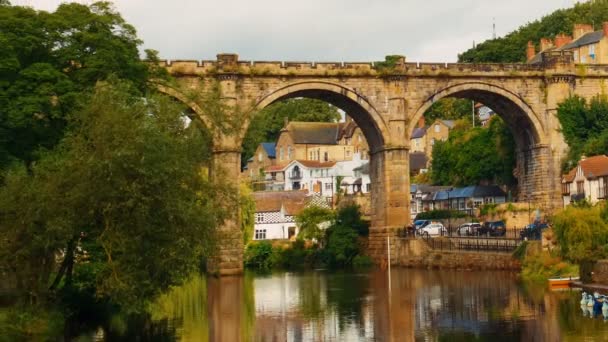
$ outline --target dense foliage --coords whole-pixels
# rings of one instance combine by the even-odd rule
[[[608,257],[608,219],[608,207],[604,206],[569,206],[554,216],[552,219],[553,228],[563,256],[572,261],[579,263],[590,261],[596,261]]]
[[[358,205],[346,205],[335,212],[314,206],[304,210],[295,218],[300,227],[300,233],[296,242],[284,244],[279,243],[273,244],[267,241],[253,241],[247,247],[245,255],[245,267],[265,271],[275,268],[292,269],[310,268],[316,266],[328,266],[334,268],[341,268],[353,266],[369,266],[372,260],[362,255],[358,238],[368,234],[369,224],[361,219],[361,215]],[[329,224],[324,230],[322,223]]]
[[[341,116],[336,107],[332,106],[325,102],[320,100],[305,98],[297,98],[295,99],[289,99],[277,102],[260,111],[252,121],[244,138],[243,143],[242,164],[245,165],[248,159],[252,157],[259,144],[263,142],[276,142],[283,127],[286,120],[291,121],[318,122],[337,122]]]
[[[513,170],[515,163],[515,145],[512,134],[502,119],[494,115],[487,127],[479,127],[469,130],[456,128],[451,131],[447,142],[437,141],[433,149],[433,158],[431,170],[431,178],[433,183],[437,185],[447,185],[464,186],[486,182],[509,186],[514,185],[516,181],[513,175]]]
[[[578,96],[574,96],[567,99],[558,106],[557,115],[560,121],[564,137],[570,148],[568,156],[564,163],[564,171],[568,171],[575,166],[583,154],[588,156],[608,154],[608,98],[604,95],[598,95],[587,102],[585,99]]]
[[[127,86],[106,84],[97,86],[96,92],[77,114],[70,118],[70,132],[53,151],[44,153],[28,171],[23,167],[13,167],[5,176],[5,185],[0,190],[0,229],[3,238],[0,242],[2,267],[15,274],[22,295],[36,301],[44,301],[61,289],[71,292],[85,291],[94,298],[104,299],[129,311],[141,311],[150,299],[196,270],[205,252],[209,250],[213,228],[221,221],[228,193],[208,183],[201,169],[201,150],[205,148],[200,132],[195,126],[185,127],[181,114],[184,109],[161,97],[150,97],[145,101]],[[58,256],[63,259],[58,271],[53,267]]]
[[[594,24],[597,29],[601,29],[601,23],[608,20],[608,1],[604,0],[596,0],[594,1],[581,2],[568,9],[560,9],[542,18],[522,26],[515,31],[508,34],[504,37],[485,41],[459,55],[459,62],[466,62],[487,63],[494,62],[526,62],[526,47],[528,41],[532,41],[538,45],[541,38],[552,38],[561,33],[572,34],[573,25],[579,23]]]
[[[464,120],[471,126],[473,108],[472,107],[472,101],[467,99],[449,98],[444,98],[437,101],[426,111],[424,115],[426,124],[431,125],[436,119],[453,120]],[[478,118],[476,116],[476,126],[480,125]]]
[[[66,3],[59,6],[55,12],[51,13],[18,6],[0,6],[0,95],[0,169],[6,168],[9,162],[22,160],[29,163],[36,159],[38,151],[53,148],[64,135],[69,114],[79,105],[78,100],[92,89],[98,81],[112,77],[127,80],[141,93],[145,88],[149,70],[139,57],[138,46],[140,42],[133,27],[125,22],[121,16],[106,2],[98,2],[89,7],[74,3]]]

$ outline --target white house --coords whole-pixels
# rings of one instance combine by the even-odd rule
[[[276,192],[254,192],[253,195],[256,207],[253,240],[291,239],[296,237],[298,233],[298,229],[295,222],[295,217],[305,206],[307,202],[307,193],[304,191],[280,191]]]
[[[563,176],[562,181],[562,194],[564,207],[575,201],[586,199],[588,201],[593,204],[597,203],[600,200],[605,200],[608,196],[608,157],[604,155],[584,158],[578,163],[577,167],[573,168],[569,173]]]
[[[284,191],[301,190],[306,190],[308,195],[314,195],[323,197],[330,204],[335,193],[335,186],[338,176],[342,177],[342,189],[348,194],[352,194],[358,192],[366,193],[370,191],[370,182],[369,172],[364,172],[367,161],[361,159],[359,153],[355,153],[352,160],[336,162],[323,162],[307,160],[295,160],[289,163],[283,170],[285,182],[284,187]]]

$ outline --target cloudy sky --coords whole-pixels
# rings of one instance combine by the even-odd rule
[[[116,7],[128,21],[136,27],[145,47],[158,50],[163,59],[214,59],[218,52],[236,52],[242,60],[346,61],[363,61],[382,60],[386,54],[404,54],[409,61],[442,62],[455,62],[458,53],[470,48],[474,42],[480,42],[492,37],[492,24],[495,20],[497,36],[501,36],[530,21],[535,20],[557,9],[572,6],[577,0],[309,0],[303,1],[276,0],[114,0]],[[10,0],[14,5],[26,5],[45,10],[52,10],[62,1],[50,0]],[[93,2],[88,0],[80,0],[81,4]]]

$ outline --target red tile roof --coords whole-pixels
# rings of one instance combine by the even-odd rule
[[[336,163],[335,161],[328,162],[324,162],[309,160],[296,160],[301,164],[309,168],[329,168],[333,167]]]
[[[264,170],[266,173],[271,172],[278,172],[283,171],[283,169],[288,165],[286,164],[279,164],[277,165],[272,165],[265,168]]]
[[[281,207],[284,207],[287,215],[297,215],[306,205],[308,201],[306,190],[301,190],[297,191],[288,191],[266,192],[254,192],[253,195],[256,205],[256,212],[277,212],[281,210]]]
[[[577,167],[572,169],[568,174],[563,177],[566,182],[572,182],[576,176],[578,166],[580,166],[586,179],[590,179],[604,176],[608,176],[608,156],[602,155],[590,157],[580,161]]]

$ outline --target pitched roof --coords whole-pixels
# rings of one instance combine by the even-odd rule
[[[308,168],[329,168],[333,167],[336,163],[335,161],[325,162],[316,161],[310,160],[295,160],[299,163],[304,166]]]
[[[276,158],[276,143],[272,142],[265,142],[261,143],[261,145],[264,149],[269,158]]]
[[[588,179],[595,178],[604,176],[608,176],[608,156],[602,155],[597,156],[589,157],[580,161],[577,167],[573,168],[568,174],[563,177],[566,182],[572,182],[576,176],[578,166],[580,166],[584,175]]]
[[[506,197],[506,193],[499,187],[495,185],[490,186],[470,186],[462,188],[455,188],[449,192],[449,198],[460,198],[483,197],[499,197],[503,196]],[[448,200],[448,190],[443,190],[437,192],[434,197],[434,200]]]
[[[254,192],[253,195],[256,207],[256,212],[276,212],[280,211],[282,207],[285,209],[287,215],[296,215],[303,209],[304,209],[308,201],[307,196],[307,192],[299,190],[300,191],[288,191],[266,192]]]
[[[415,128],[412,134],[411,139],[423,138],[426,133],[427,127],[418,127],[416,128]]]
[[[411,152],[409,155],[410,166],[410,170],[412,170],[419,171],[419,170],[427,168],[427,164],[428,160],[426,154],[423,152]]]
[[[447,127],[451,129],[453,128],[455,124],[455,120],[438,120],[444,123]]]
[[[337,145],[340,134],[340,123],[303,122],[290,122],[285,129],[289,131],[295,144],[308,144],[331,145]]]
[[[567,50],[599,42],[603,37],[603,29],[598,31],[592,32],[585,34],[579,38],[570,43],[563,46],[556,50]]]
[[[269,172],[278,172],[283,171],[287,164],[280,164],[276,165],[272,165],[268,166],[264,169],[264,172],[268,173]]]

